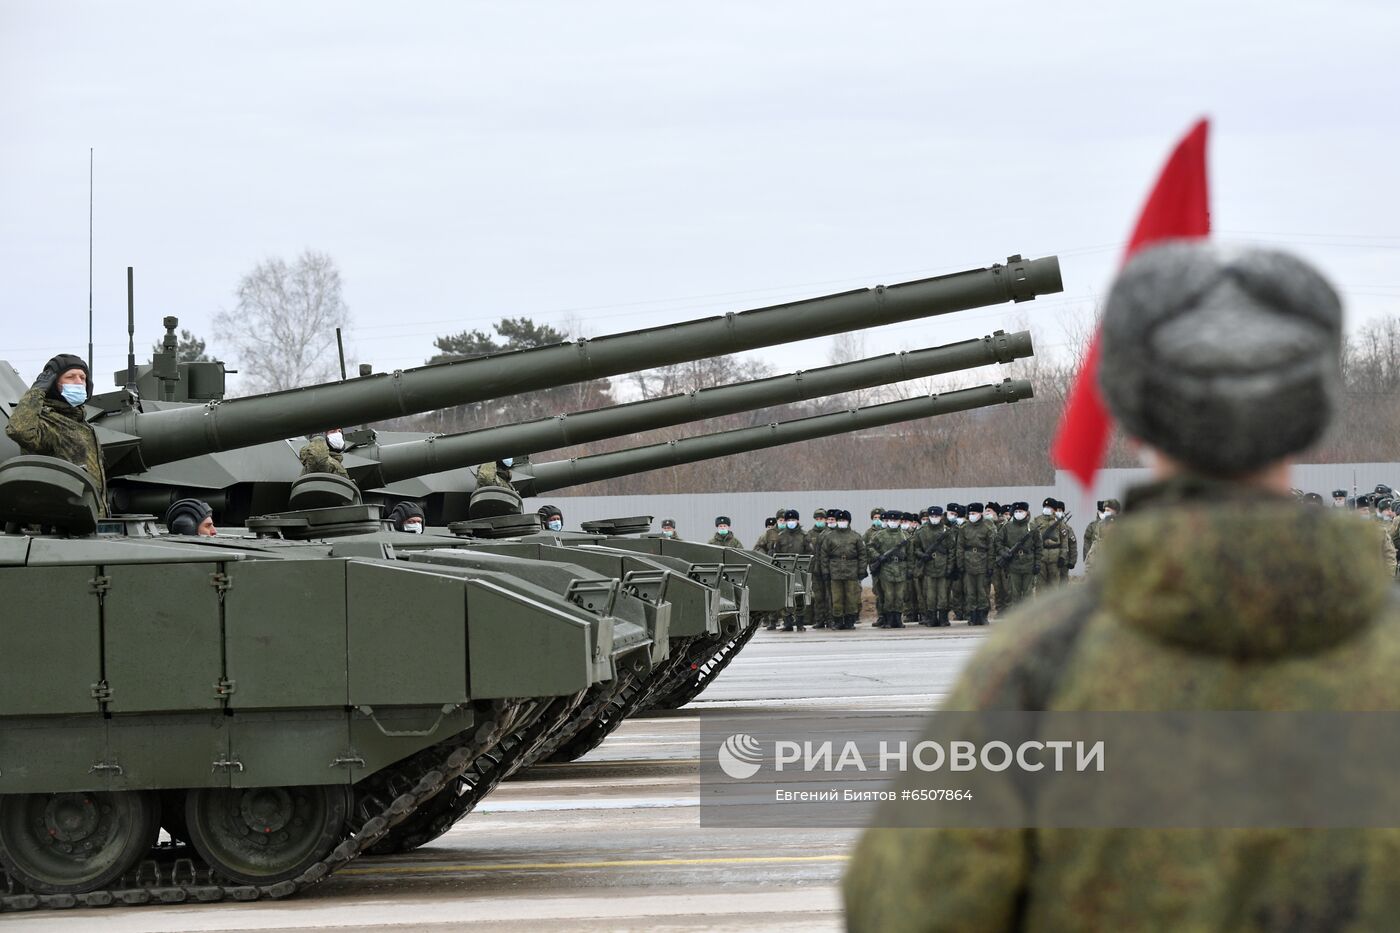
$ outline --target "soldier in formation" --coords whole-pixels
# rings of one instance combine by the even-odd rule
[[[855,628],[861,607],[861,581],[868,573],[868,553],[863,536],[851,528],[851,512],[844,510],[827,510],[828,527],[819,538],[819,550],[814,559],[820,568],[822,578],[827,581],[830,627],[835,630],[849,630]]]
[[[732,533],[732,524],[729,516],[717,516],[714,522],[715,532],[707,543],[716,546],[736,548],[744,547]]]
[[[907,608],[908,565],[911,558],[910,536],[906,535],[907,513],[897,510],[886,509],[883,514],[882,527],[871,537],[869,562],[871,580],[878,593],[877,600],[880,610],[874,626],[878,628],[904,628],[903,618]]]
[[[984,521],[984,503],[974,502],[967,505],[967,522],[960,531],[957,561],[963,581],[964,603],[970,626],[987,625],[990,609],[989,590],[993,566],[999,551],[999,534],[995,523]]]
[[[1011,519],[1000,529],[998,565],[1003,568],[1008,586],[1008,606],[1014,606],[1029,599],[1033,595],[1035,581],[1038,577],[1042,558],[1042,545],[1041,536],[1029,517],[1029,502],[1019,501],[1011,505]]]
[[[868,555],[873,547],[874,536],[883,529],[884,510],[880,508],[871,509],[869,526],[863,534],[863,539]],[[872,576],[872,593],[875,604],[877,621],[883,617],[884,610],[883,601],[883,594]]]
[[[828,529],[829,510],[818,508],[813,512],[813,527],[807,532],[805,541],[806,553],[813,555],[809,571],[812,584],[812,592],[808,594],[804,609],[807,624],[816,629],[825,629],[830,625],[831,617],[829,582],[818,558],[821,538]]]
[[[108,516],[107,485],[101,450],[94,431],[85,419],[84,406],[89,396],[91,376],[87,363],[80,357],[70,354],[60,354],[49,360],[30,388],[19,400],[6,427],[6,433],[25,454],[49,456],[64,460],[85,470],[97,488],[99,515]]]
[[[949,710],[1400,710],[1400,616],[1391,581],[1373,572],[1377,541],[1357,520],[1295,502],[1287,489],[1290,459],[1320,439],[1341,402],[1342,311],[1336,292],[1312,267],[1285,253],[1177,240],[1141,251],[1124,267],[1107,298],[1100,331],[1099,381],[1109,410],[1125,433],[1154,454],[1153,481],[1127,493],[1124,516],[1095,538],[1097,586],[1061,587],[1016,613],[967,665],[943,706]],[[1400,869],[1392,830],[1362,827],[1321,830],[1286,824],[1253,828],[976,828],[872,829],[859,841],[845,879],[846,923],[851,933],[947,930],[1321,929],[1340,932],[1392,929],[1400,912]]]
[[[949,596],[950,578],[957,561],[957,532],[945,519],[945,509],[933,504],[927,508],[928,520],[915,534],[915,554],[913,571],[918,584],[921,612],[920,625],[939,627],[949,626]]]

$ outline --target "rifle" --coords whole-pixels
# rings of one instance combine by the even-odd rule
[[[1021,538],[1017,543],[997,560],[998,567],[1005,569],[1035,532],[1031,527]],[[1044,528],[1041,534],[1041,543],[1045,541],[1056,528],[1065,523],[1073,516],[1069,512]]]
[[[893,557],[897,552],[902,550],[906,547],[907,542],[903,542],[876,557],[870,564],[870,569],[872,574],[877,573],[885,561]]]
[[[916,562],[920,568],[933,558],[936,549],[945,540],[949,532],[947,525],[940,528],[939,535],[931,545],[927,552],[920,551],[916,553]]]

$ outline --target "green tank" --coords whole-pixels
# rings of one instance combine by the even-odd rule
[[[641,555],[641,570],[593,569],[555,554],[543,561],[452,546],[414,547],[379,539],[377,505],[338,501],[334,484],[314,477],[300,489],[303,508],[288,512],[289,487],[273,510],[246,505],[248,537],[201,539],[157,535],[153,518],[132,513],[98,524],[95,487],[82,471],[55,459],[23,456],[0,439],[0,590],[8,599],[0,679],[0,909],[284,896],[318,881],[362,852],[399,841],[404,848],[449,826],[512,770],[548,751],[567,730],[599,717],[589,704],[600,697],[645,696],[671,662],[668,592],[687,589],[663,568],[695,565],[671,555]],[[93,398],[88,408],[120,507],[130,513],[147,489],[188,489],[229,510],[220,480],[253,463],[251,487],[268,486],[249,448],[283,448],[281,437],[632,371],[637,360],[659,365],[1059,291],[1058,263],[1014,257],[1010,265],[661,328],[229,401],[217,399],[222,374],[154,364],[154,399],[119,392]],[[742,626],[749,590],[738,572],[721,570],[705,590],[731,587],[730,609],[713,600],[686,623],[711,638],[727,611]],[[199,470],[149,483],[151,471],[221,452],[236,452],[215,474]],[[149,848],[161,825],[185,845],[154,859]],[[24,384],[0,366],[0,392],[17,399]],[[63,676],[43,662],[61,652]],[[35,625],[58,614],[64,625]]]
[[[665,611],[651,620],[617,581],[578,569],[565,597],[558,596],[558,566],[460,567],[401,561],[370,550],[363,539],[294,541],[272,536],[236,540],[158,535],[150,516],[98,523],[97,489],[84,471],[53,458],[21,456],[0,464],[0,515],[11,530],[0,537],[0,591],[6,598],[0,676],[0,909],[283,897],[325,877],[464,784],[479,798],[509,773],[502,760],[518,760],[558,726],[594,685],[623,676],[620,659],[652,658],[656,638],[667,641]],[[345,530],[378,524],[376,506],[318,518]],[[186,844],[152,856],[158,827]],[[15,525],[45,525],[51,533],[15,532]]]

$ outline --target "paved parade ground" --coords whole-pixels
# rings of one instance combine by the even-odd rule
[[[941,697],[987,632],[956,623],[951,629],[872,630],[866,621],[854,632],[759,633],[702,698],[681,711],[629,720],[596,751],[573,764],[543,766],[501,787],[444,837],[410,854],[388,858],[362,858],[324,883],[288,901],[88,910],[0,916],[0,930],[126,931],[423,930],[433,931],[650,930],[840,930],[839,886],[853,830],[701,829],[697,801],[698,711],[705,708],[904,709],[929,707]]]

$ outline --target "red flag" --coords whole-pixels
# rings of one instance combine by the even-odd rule
[[[1209,234],[1210,223],[1206,164],[1207,120],[1202,119],[1182,139],[1170,156],[1144,206],[1123,257],[1124,262],[1143,246],[1167,239],[1204,237]],[[1099,390],[1097,375],[1100,354],[1099,337],[1095,334],[1069,396],[1057,435],[1052,446],[1052,459],[1057,466],[1072,473],[1086,490],[1090,487],[1106,453],[1112,422]]]

